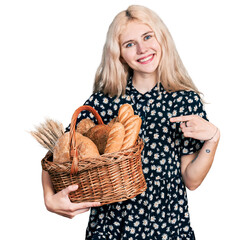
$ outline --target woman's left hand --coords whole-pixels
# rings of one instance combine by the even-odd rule
[[[197,115],[188,115],[184,116],[174,117],[170,119],[170,122],[181,122],[180,127],[183,133],[184,137],[187,137],[206,141],[212,139],[216,133],[217,133],[218,129],[216,126]]]

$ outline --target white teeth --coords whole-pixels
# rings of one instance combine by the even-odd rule
[[[145,62],[149,60],[154,56],[152,55],[149,56],[145,58],[141,59],[137,60],[140,62]]]

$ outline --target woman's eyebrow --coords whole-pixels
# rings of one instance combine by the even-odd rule
[[[144,33],[140,36],[143,37],[148,34],[151,33],[155,33],[153,31],[149,31]],[[122,42],[122,46],[132,41],[134,40],[128,40],[123,43]]]
[[[123,43],[122,42],[122,46],[123,46],[132,41],[134,40],[128,40],[126,41]]]
[[[142,33],[142,37],[150,33],[155,33],[153,31],[149,31],[143,34]]]

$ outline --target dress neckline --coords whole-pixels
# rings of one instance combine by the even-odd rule
[[[157,94],[162,91],[163,90],[162,88],[162,84],[160,83],[156,83],[152,89],[144,93],[139,92],[134,86],[132,82],[132,76],[130,77],[129,78],[127,82],[127,90],[128,90],[132,93],[133,93],[138,96],[141,96],[147,98],[151,98],[153,94],[154,96],[156,92]],[[160,87],[160,91],[159,90]]]

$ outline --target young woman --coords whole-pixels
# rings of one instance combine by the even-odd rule
[[[95,240],[102,239],[183,239],[195,239],[194,233],[190,225],[186,188],[193,190],[199,186],[206,176],[212,164],[220,136],[219,129],[207,120],[199,92],[187,73],[178,54],[170,34],[163,22],[153,11],[141,6],[130,6],[127,10],[120,12],[114,19],[109,28],[101,62],[96,74],[93,95],[84,103],[95,108],[102,117],[106,124],[117,115],[119,107],[125,103],[131,104],[135,113],[142,118],[142,124],[139,136],[144,140],[144,148],[142,152],[142,160],[143,170],[147,184],[147,190],[141,194],[132,199],[99,207],[99,203],[88,203],[72,204],[68,198],[68,192],[77,190],[77,186],[71,186],[58,193],[54,194],[48,173],[43,171],[43,183],[45,202],[48,210],[64,216],[71,217],[88,210],[92,207],[88,224],[86,238]],[[88,117],[94,119],[91,114],[83,112],[77,121]]]

